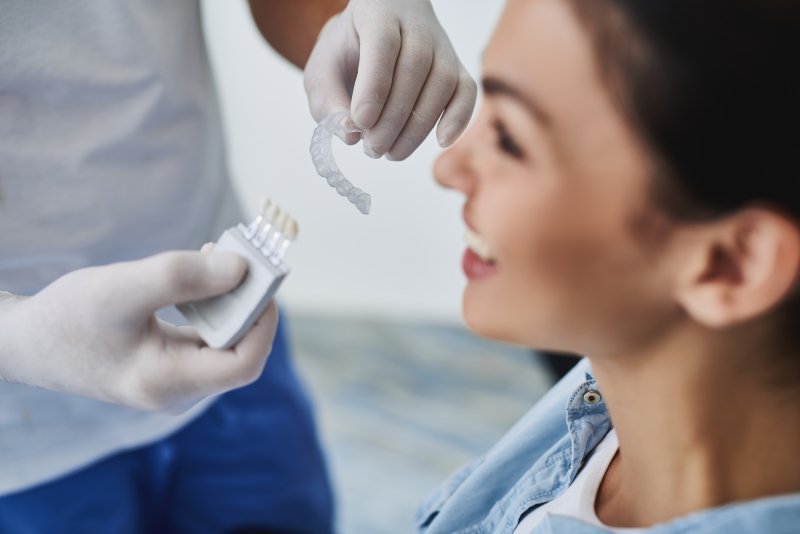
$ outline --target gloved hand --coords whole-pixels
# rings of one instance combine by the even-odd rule
[[[229,252],[210,252],[208,245],[203,252],[168,252],[141,260],[76,270],[60,278],[32,297],[0,300],[0,372],[6,380],[95,398],[139,409],[181,412],[206,397],[250,383],[260,376],[274,337],[278,318],[277,308],[273,303],[240,342],[229,350],[216,350],[207,347],[191,327],[178,327],[156,319],[153,312],[164,306],[190,301],[223,293],[234,288],[246,272],[246,260]]]
[[[477,89],[475,83],[463,67],[435,15],[429,0],[350,0],[344,11],[330,19],[321,31],[305,68],[305,87],[312,116],[318,122],[335,112],[350,111],[354,125],[364,131],[364,151],[373,158],[387,154],[387,159],[402,160],[409,156],[421,143],[439,119],[437,138],[442,148],[451,145],[467,126],[476,100]],[[359,140],[359,134],[350,134],[343,141],[351,145]]]

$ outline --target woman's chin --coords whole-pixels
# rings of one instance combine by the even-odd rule
[[[486,338],[507,343],[522,344],[520,339],[509,330],[509,321],[505,320],[502,308],[482,302],[467,290],[464,295],[462,303],[462,312],[465,323],[470,330],[477,335]]]
[[[467,326],[474,334],[489,339],[532,349],[570,353],[576,352],[576,348],[573,343],[568,343],[563,335],[558,335],[557,328],[544,317],[532,316],[522,319],[519,312],[519,308],[508,302],[504,304],[485,291],[485,287],[475,287],[468,285],[464,292],[462,302],[462,315]]]

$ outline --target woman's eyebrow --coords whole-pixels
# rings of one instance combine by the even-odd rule
[[[550,117],[535,100],[526,95],[516,88],[508,83],[496,77],[488,76],[482,79],[482,87],[485,94],[493,96],[505,96],[514,99],[524,106],[536,120],[546,127],[552,126],[552,121]]]

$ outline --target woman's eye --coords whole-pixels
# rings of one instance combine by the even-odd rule
[[[508,132],[504,125],[499,121],[495,121],[494,125],[498,138],[498,145],[500,149],[515,158],[521,159],[525,156],[521,149]]]

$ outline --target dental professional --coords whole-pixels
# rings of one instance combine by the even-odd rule
[[[333,528],[332,497],[308,399],[292,367],[287,341],[274,304],[236,346],[226,351],[207,348],[190,327],[174,326],[180,319],[169,305],[223,293],[235,287],[246,271],[243,259],[229,253],[194,250],[242,217],[225,166],[223,135],[197,1],[6,0],[0,9],[0,469],[0,532],[330,532]],[[400,160],[411,154],[438,122],[439,144],[449,145],[468,124],[477,90],[456,56],[428,0],[252,0],[250,9],[262,34],[274,49],[305,71],[305,87],[314,119],[348,109],[370,156]]]

